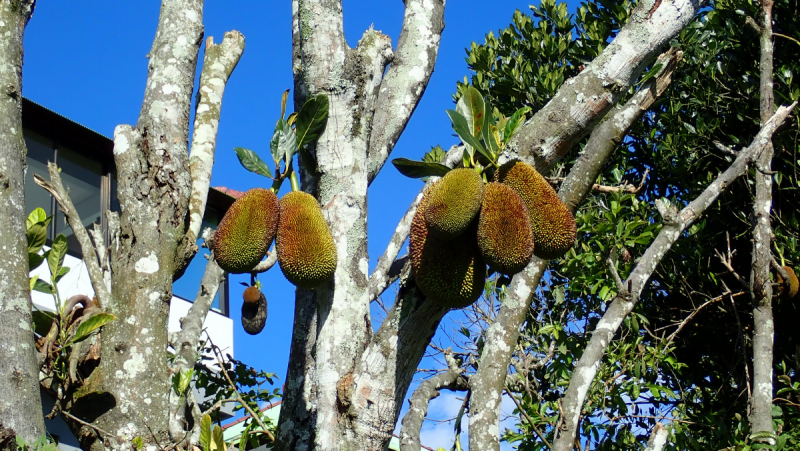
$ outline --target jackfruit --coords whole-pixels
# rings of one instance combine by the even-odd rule
[[[800,292],[800,281],[792,268],[787,266],[783,267],[789,277],[788,288],[786,287],[785,282],[780,273],[777,273],[777,279],[778,283],[777,292],[777,296],[786,299],[791,299],[797,296],[798,292]]]
[[[543,259],[555,259],[567,252],[574,243],[576,238],[576,224],[572,214],[543,176],[528,164],[517,160],[513,160],[501,166],[495,173],[495,180],[512,188],[519,194],[526,206],[530,215],[534,241],[534,255]]]
[[[443,306],[453,308],[467,307],[479,298],[483,290],[486,271],[486,265],[482,259],[476,243],[474,226],[454,240],[442,240],[432,235],[424,216],[428,205],[429,195],[442,180],[430,188],[420,203],[412,222],[409,245],[412,268],[415,280],[419,288],[431,301]]]
[[[214,240],[214,257],[221,268],[230,273],[241,273],[248,272],[261,261],[275,237],[279,220],[278,198],[271,190],[256,188],[247,191],[232,204],[218,225]]]
[[[241,323],[245,331],[251,335],[255,335],[261,332],[265,325],[267,317],[267,302],[263,293],[256,286],[252,286],[245,289],[243,295],[244,300],[241,311]]]
[[[483,182],[480,175],[472,169],[462,168],[449,171],[430,190],[428,197],[428,205],[425,215],[425,219],[430,230],[437,238],[446,240],[453,239],[464,233],[479,213],[483,192]]]
[[[297,191],[286,194],[280,201],[280,221],[278,229],[276,245],[280,267],[286,278],[296,286],[306,288],[314,288],[331,279],[336,268],[337,260],[337,251],[333,238],[316,199],[308,193]]]
[[[477,232],[477,242],[482,256],[489,266],[501,273],[508,275],[512,275],[521,271],[530,261],[534,251],[533,235],[529,213],[521,197],[510,187],[493,181],[485,187]]]

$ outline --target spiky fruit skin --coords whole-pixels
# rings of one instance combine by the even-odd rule
[[[261,332],[265,325],[267,317],[267,302],[264,294],[255,287],[249,287],[245,290],[244,297],[244,301],[242,305],[241,316],[241,322],[244,330],[251,335],[255,335]]]
[[[784,280],[778,272],[777,277],[778,285],[777,292],[778,296],[784,299],[792,299],[796,297],[800,291],[800,281],[792,268],[787,266],[783,267],[789,277],[788,290],[786,287]]]
[[[527,208],[530,215],[534,241],[534,255],[543,259],[553,259],[561,257],[574,244],[576,237],[576,224],[572,214],[543,176],[528,164],[517,160],[513,160],[499,167],[495,174],[495,181],[500,182],[512,188],[519,194]]]
[[[248,272],[260,262],[265,255],[275,237],[279,220],[278,198],[271,190],[256,188],[248,191],[233,203],[219,223],[214,240],[214,254],[216,261],[222,269],[230,273],[241,273]]]
[[[482,259],[478,250],[473,228],[454,240],[442,240],[432,235],[425,219],[429,189],[419,205],[412,222],[409,245],[412,268],[415,280],[421,291],[433,302],[449,308],[464,308],[475,302],[480,296],[483,290],[486,271],[486,265]]]
[[[496,182],[492,182],[485,186],[477,233],[477,242],[483,259],[493,268],[499,272],[508,275],[518,274],[529,263],[534,251],[534,245],[533,236],[529,213],[521,197],[510,187]]]
[[[480,175],[472,169],[462,168],[449,171],[430,190],[428,197],[428,207],[425,214],[425,219],[430,230],[437,238],[447,240],[456,238],[465,232],[479,213],[483,194],[484,185]]]
[[[280,220],[276,243],[279,264],[285,277],[296,286],[306,288],[316,288],[332,278],[336,268],[337,258],[336,246],[328,226],[323,217],[321,209],[316,199],[305,192],[298,191],[286,194],[280,201]]]

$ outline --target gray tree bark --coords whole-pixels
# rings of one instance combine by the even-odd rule
[[[35,1],[0,0],[0,62],[0,218],[0,243],[5,259],[0,268],[0,337],[0,353],[2,360],[0,367],[0,424],[15,431],[19,436],[31,443],[45,431],[40,396],[38,367],[31,316],[32,309],[28,278],[29,269],[26,236],[26,217],[24,193],[24,174],[26,163],[26,151],[21,119],[22,89],[23,40],[25,27],[32,15]]]
[[[753,207],[754,216],[752,262],[750,283],[754,306],[753,315],[754,322],[753,343],[753,380],[754,388],[750,402],[751,409],[749,417],[752,434],[758,434],[754,439],[755,443],[777,444],[772,419],[774,326],[772,308],[772,287],[770,276],[772,230],[771,226],[772,184],[771,165],[774,153],[774,149],[770,138],[755,162],[755,199]],[[762,126],[767,123],[774,110],[773,71],[772,0],[761,0],[760,66],[760,113]]]
[[[443,23],[444,0],[407,0],[402,32],[395,53],[388,37],[372,29],[365,31],[356,48],[350,49],[345,42],[341,1],[293,0],[293,65],[295,76],[295,105],[297,110],[308,96],[326,93],[330,103],[327,127],[309,155],[301,155],[299,170],[304,190],[318,198],[337,246],[338,261],[334,278],[328,286],[297,292],[292,348],[279,427],[278,449],[295,450],[383,449],[390,437],[413,371],[445,310],[424,303],[411,294],[408,302],[396,302],[406,314],[425,312],[423,339],[417,338],[402,364],[402,374],[386,371],[362,389],[357,389],[360,375],[372,374],[363,367],[388,362],[394,368],[401,340],[396,331],[407,326],[408,316],[384,321],[388,329],[373,336],[369,309],[368,266],[366,223],[368,185],[385,162],[421,96],[433,70]],[[373,352],[376,347],[384,354],[382,360]],[[414,286],[405,291],[416,293]]]

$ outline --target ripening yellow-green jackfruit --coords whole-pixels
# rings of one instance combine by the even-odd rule
[[[241,312],[241,322],[244,330],[251,335],[255,335],[261,332],[264,328],[267,317],[267,301],[263,293],[256,286],[252,286],[245,289],[243,295],[243,301]]]
[[[484,184],[480,175],[472,169],[466,168],[450,170],[429,190],[427,209],[425,215],[425,219],[430,230],[437,238],[446,240],[453,239],[464,233],[477,216],[480,210]]]
[[[501,273],[511,275],[518,273],[529,263],[534,251],[533,234],[528,210],[519,194],[510,187],[496,182],[492,182],[485,186],[477,233],[477,241],[482,256],[489,266]]]
[[[486,265],[482,259],[476,243],[474,226],[459,237],[451,240],[443,240],[431,235],[425,216],[430,192],[443,181],[439,181],[430,188],[419,204],[411,226],[409,249],[413,273],[418,287],[431,301],[443,306],[453,308],[467,307],[478,299],[483,291],[486,269]]]
[[[241,273],[249,271],[258,264],[265,255],[276,234],[279,219],[278,198],[271,190],[256,188],[247,191],[232,204],[218,225],[214,240],[214,257],[221,268],[231,273]]]
[[[501,166],[495,173],[495,180],[512,188],[519,194],[526,206],[530,215],[534,241],[534,255],[543,259],[554,259],[562,256],[574,244],[576,237],[576,225],[573,215],[544,177],[528,164],[517,160],[513,160]]]
[[[286,194],[280,201],[280,221],[278,229],[276,245],[280,267],[286,278],[296,286],[306,288],[314,288],[331,279],[335,271],[337,262],[337,250],[331,233],[323,217],[321,209],[316,199],[308,193],[297,191]]]
[[[785,284],[785,282],[780,273],[777,273],[777,279],[778,283],[777,292],[778,296],[784,299],[792,299],[796,297],[800,291],[800,281],[792,267],[787,266],[783,267],[789,277],[788,284],[788,290]]]

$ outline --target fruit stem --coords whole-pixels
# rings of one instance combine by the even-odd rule
[[[293,192],[298,191],[300,190],[299,185],[296,174],[293,170],[290,174],[290,181],[292,189]]]

